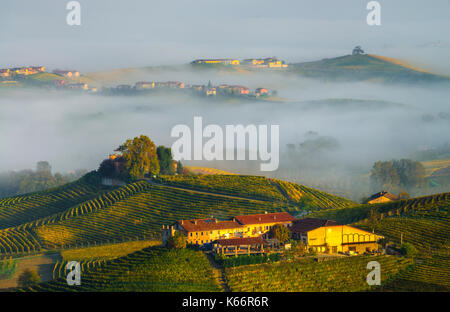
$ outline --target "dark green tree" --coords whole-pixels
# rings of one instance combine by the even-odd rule
[[[270,231],[270,237],[276,239],[282,243],[286,242],[290,237],[290,231],[286,226],[279,224],[275,224]]]
[[[176,170],[178,174],[181,174],[179,175],[183,174],[183,166],[180,160],[177,162],[177,170]]]
[[[167,148],[163,146],[158,146],[157,150],[157,154],[159,163],[160,170],[160,174],[169,175],[173,175],[175,171],[174,169],[174,165],[172,155],[171,148]]]

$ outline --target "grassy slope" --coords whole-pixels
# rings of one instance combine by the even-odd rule
[[[339,57],[310,62],[293,64],[289,67],[289,71],[310,77],[323,78],[331,80],[335,79],[352,80],[370,80],[390,82],[449,82],[450,78],[426,72],[422,70],[417,70],[398,61],[394,61],[391,59],[378,56],[368,55],[348,55]]]

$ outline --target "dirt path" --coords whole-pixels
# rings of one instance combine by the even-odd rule
[[[211,253],[207,253],[206,255],[210,263],[211,267],[213,271],[213,274],[218,284],[224,292],[229,292],[231,291],[226,281],[224,272],[224,268],[219,265],[214,259],[213,257],[214,257]]]
[[[2,288],[3,289],[13,287],[18,287],[18,278],[27,268],[38,273],[41,279],[41,283],[52,279],[53,268],[56,261],[60,259],[59,253],[55,253],[53,254],[32,256],[14,259],[18,261],[18,263],[16,272],[12,278],[7,280],[1,279],[0,282],[0,292]]]

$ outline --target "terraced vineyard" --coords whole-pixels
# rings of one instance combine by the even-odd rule
[[[292,262],[283,262],[270,264],[252,265],[225,269],[228,284],[232,291],[257,292],[263,291],[272,292],[311,291],[356,291],[375,290],[374,286],[369,286],[366,281],[368,271],[366,267],[369,261],[378,261],[382,269],[381,274],[382,285],[413,262],[409,259],[402,259],[391,256],[379,256],[375,257],[361,256],[355,257],[347,257],[321,262],[314,262],[310,259],[300,260]]]
[[[355,225],[370,232],[373,228],[377,234],[378,233],[387,237],[392,242],[400,243],[402,238],[404,243],[405,242],[411,243],[422,252],[433,253],[450,254],[450,220],[447,215],[437,219],[433,219],[406,217],[396,217],[384,218],[375,222],[365,223],[358,223]]]
[[[294,204],[302,204],[301,206],[307,205],[310,209],[331,208],[338,208],[349,207],[357,204],[349,200],[342,198],[300,185],[279,180],[256,176],[230,175],[188,175],[186,176],[161,176],[157,181],[161,183],[223,194],[240,196],[257,199],[275,201],[290,202]]]
[[[356,222],[368,219],[373,213],[379,218],[394,216],[404,216],[404,215],[435,219],[440,217],[434,213],[438,212],[442,216],[448,215],[450,206],[450,193],[441,193],[439,194],[426,196],[409,199],[378,204],[362,205],[351,207],[335,209],[331,209],[323,211],[316,212],[311,216],[319,218],[326,218],[338,221],[344,224]]]
[[[0,229],[12,227],[57,213],[61,212],[70,207],[97,196],[99,191],[98,187],[81,179],[81,180],[54,189],[22,196],[17,196],[0,200]]]
[[[293,183],[275,179],[270,179],[290,201],[297,203],[302,203],[305,199],[309,206],[316,208],[328,209],[331,208],[340,208],[351,207],[357,204],[349,200],[320,191],[301,185]]]
[[[400,273],[398,277],[381,288],[381,290],[392,291],[450,291],[450,256],[434,256],[424,259],[419,259],[417,264],[413,267]]]
[[[163,186],[152,185],[145,181],[139,181],[122,187],[76,206],[64,212],[41,219],[12,228],[0,231],[0,252],[7,253],[29,252],[44,249],[54,249],[96,242],[133,240],[145,237],[159,238],[162,225],[170,224],[180,219],[187,219],[207,217],[212,215],[220,219],[226,219],[236,215],[256,213],[282,211],[299,211],[299,207],[292,206],[285,202],[263,202],[244,199],[239,199],[171,188]]]
[[[151,247],[124,257],[98,264],[89,264],[96,267],[87,269],[87,263],[82,276],[81,286],[68,286],[64,278],[26,288],[15,289],[21,291],[171,291],[221,291],[213,276],[212,270],[206,257],[202,252],[188,249],[176,250],[169,250],[157,247]],[[64,268],[63,264],[55,266],[55,278],[66,275],[58,268]]]
[[[180,175],[176,176],[161,176],[157,182],[173,185],[181,186],[193,189],[200,190],[209,191],[221,194],[234,195],[256,199],[280,201],[286,201],[286,198],[279,192],[277,188],[272,185],[267,178],[256,176],[232,175]]]

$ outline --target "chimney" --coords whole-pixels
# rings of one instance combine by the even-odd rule
[[[274,220],[276,220],[276,215],[274,215]]]
[[[269,212],[266,211],[263,213],[267,214]]]
[[[194,220],[194,224],[197,225],[197,220]]]

